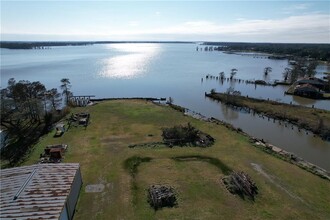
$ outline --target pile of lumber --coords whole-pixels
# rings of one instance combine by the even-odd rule
[[[153,185],[149,187],[148,192],[148,201],[151,206],[156,210],[163,207],[172,207],[176,205],[176,197],[173,188],[171,187],[155,185]]]
[[[250,176],[243,172],[239,172],[233,171],[230,175],[225,177],[222,179],[228,190],[233,194],[237,194],[244,199],[246,196],[253,201],[255,197],[258,193],[258,189],[255,183],[251,180]]]
[[[65,153],[68,147],[68,145],[66,144],[60,144],[58,145],[49,145],[44,148],[44,154],[40,154],[39,164],[40,163],[58,163],[62,162]]]
[[[79,125],[87,127],[90,119],[90,114],[87,112],[80,112],[82,113],[71,114],[70,118],[68,120],[69,128],[71,125],[72,124],[77,127]]]

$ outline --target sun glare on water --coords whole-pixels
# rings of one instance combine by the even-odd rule
[[[128,43],[126,44],[111,44],[107,45],[109,50],[114,50],[125,53],[124,54],[104,59],[102,62],[102,68],[99,74],[100,77],[109,78],[125,79],[129,79],[136,78],[146,73],[151,61],[153,60],[160,51],[160,47],[156,44],[134,44]]]

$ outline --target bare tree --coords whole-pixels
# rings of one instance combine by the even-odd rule
[[[283,71],[283,76],[285,83],[287,81],[290,75],[291,71],[291,69],[289,68],[285,68],[284,73]]]
[[[235,68],[231,69],[231,71],[230,76],[231,74],[230,79],[231,81],[233,79],[234,75],[236,75],[238,70]]]
[[[65,97],[65,102],[67,106],[69,102],[69,98],[71,95],[72,94],[70,90],[71,86],[71,84],[68,78],[65,78],[61,79],[61,84],[62,82],[61,89],[63,90],[62,95],[66,96]]]
[[[49,110],[47,104],[49,101],[47,98],[51,99],[52,105],[55,107],[58,103],[60,96],[56,89],[49,90],[47,91],[44,85],[37,81],[32,83],[28,81],[24,80],[17,82],[13,78],[8,81],[7,88],[2,89],[0,95],[1,95],[0,106],[1,129],[5,130],[6,136],[6,144],[1,151],[0,156],[11,162],[9,163],[15,163],[21,159],[32,145],[39,138],[41,134],[47,130],[49,125],[52,123],[51,116],[47,111]]]
[[[57,108],[61,105],[62,97],[61,99],[61,94],[59,93],[58,92],[56,88],[54,88],[52,89],[47,91],[45,95],[46,95],[46,98],[50,103],[53,109],[53,110],[57,110]]]
[[[309,62],[307,66],[307,70],[305,71],[307,71],[307,75],[308,77],[312,77],[315,76],[316,72],[315,70],[318,64],[316,60],[313,60]]]
[[[222,81],[225,77],[225,73],[224,72],[220,72],[219,75],[219,76]]]
[[[273,71],[272,70],[272,68],[270,67],[265,67],[264,70],[264,74],[267,76],[269,72]]]

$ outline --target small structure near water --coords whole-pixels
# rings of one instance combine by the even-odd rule
[[[325,99],[327,98],[326,93],[330,89],[326,81],[320,79],[315,77],[307,77],[309,78],[304,78],[294,83],[285,93],[287,94],[291,94],[299,96],[301,96],[314,99]]]
[[[91,98],[96,96],[92,95],[87,95],[85,96],[72,96],[69,98],[70,102],[71,105],[77,107],[84,107],[88,105],[90,102],[91,104]]]
[[[311,86],[318,88],[316,89],[325,90],[326,88],[326,81],[323,80],[315,77],[307,77],[309,78],[304,78],[300,80],[299,80],[294,84],[301,85],[306,84],[313,85]]]
[[[257,80],[256,79],[255,84],[260,85],[267,85],[267,82],[263,80]]]

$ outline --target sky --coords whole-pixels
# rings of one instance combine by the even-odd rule
[[[234,42],[265,42],[298,43],[330,43],[330,1],[265,1],[150,1],[51,1],[47,0],[39,1],[1,1],[1,40],[6,41],[104,41],[132,40],[137,41],[211,41]]]

